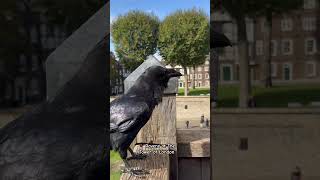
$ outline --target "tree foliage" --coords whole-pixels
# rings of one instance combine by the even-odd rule
[[[180,65],[184,67],[189,67],[196,63],[200,62],[204,63],[205,57],[209,51],[209,21],[207,15],[201,10],[195,9],[190,10],[179,10],[171,15],[167,16],[161,24],[159,30],[160,31],[159,36],[158,47],[160,51],[160,55],[164,58],[167,63],[172,64],[176,64]]]
[[[120,60],[124,64],[127,69],[132,70],[141,64],[149,55],[153,55],[157,50],[158,30],[160,21],[159,21],[158,17],[153,14],[143,12],[141,11],[135,10],[127,13],[123,15],[118,16],[116,20],[111,24],[111,30],[112,40],[115,46],[115,50],[117,55]]]
[[[209,52],[209,19],[205,12],[199,9],[194,8],[190,10],[179,10],[168,16],[164,19],[160,26],[159,30],[159,34],[158,47],[160,51],[160,55],[164,58],[167,64],[177,65],[181,65],[184,69],[185,75],[185,95],[187,95],[188,84],[187,71],[186,67],[191,67],[195,65],[199,65],[204,63],[206,56]]]

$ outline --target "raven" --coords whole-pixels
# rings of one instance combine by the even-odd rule
[[[211,76],[210,83],[210,95],[211,93],[210,99],[210,103],[213,105],[210,107],[214,107],[216,106],[217,98],[218,85],[219,69],[219,61],[217,52],[213,51],[211,51],[210,56],[211,61],[210,64],[210,78]],[[214,49],[215,48],[222,48],[228,46],[232,46],[232,45],[229,39],[223,34],[213,30],[211,25],[210,34],[210,48]]]
[[[178,72],[173,69],[167,69],[160,66],[151,66],[139,77],[133,86],[129,89],[127,93],[111,102],[110,107],[110,139],[111,149],[119,152],[120,156],[124,162],[126,167],[125,170],[138,176],[139,172],[135,170],[130,168],[127,159],[127,149],[131,154],[133,158],[139,158],[139,155],[134,154],[131,148],[129,147],[141,128],[147,123],[155,107],[162,99],[163,92],[167,85],[170,78],[175,77],[182,76],[182,74]]]
[[[213,30],[211,30],[211,34],[210,45],[211,48],[217,48],[221,47],[232,46],[230,40],[223,34]]]
[[[109,153],[107,149],[107,127],[105,118],[107,87],[107,59],[108,57],[106,52],[108,40],[104,39],[89,53],[76,75],[59,91],[55,97],[46,101],[31,112],[29,112],[14,120],[0,130],[0,180],[66,180],[105,179],[109,176],[107,170]]]

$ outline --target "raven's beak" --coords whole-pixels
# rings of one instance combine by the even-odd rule
[[[168,76],[169,78],[182,76],[183,75],[179,72],[173,69],[167,69]]]
[[[231,42],[230,41],[224,34],[214,31],[212,31],[212,33],[210,41],[210,45],[211,47],[209,48],[217,48],[221,47],[232,46]]]

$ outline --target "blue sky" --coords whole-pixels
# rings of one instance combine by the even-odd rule
[[[209,17],[210,13],[210,0],[157,0],[159,1],[151,0],[111,0],[110,3],[110,22],[111,22],[118,16],[122,14],[124,14],[131,10],[141,10],[147,12],[152,12],[160,18],[160,20],[163,20],[166,16],[179,9],[190,9],[194,7],[203,9],[207,14]],[[114,46],[111,39],[110,44],[110,50],[114,52]]]

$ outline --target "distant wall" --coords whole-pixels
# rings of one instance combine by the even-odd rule
[[[320,179],[320,173],[319,169],[320,165],[320,109],[287,109],[217,109],[212,111],[212,125],[214,129],[211,133],[211,152],[213,172],[213,180],[283,180],[285,179],[290,180],[290,175],[296,166],[301,167],[302,177],[303,180],[316,180]],[[240,138],[247,139],[248,145],[248,150],[240,150]]]
[[[177,96],[176,103],[177,107],[177,121],[192,120],[200,120],[202,114],[204,114],[205,118],[211,119],[210,118],[210,96]],[[187,109],[184,108],[187,106]]]

